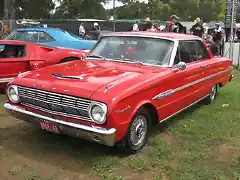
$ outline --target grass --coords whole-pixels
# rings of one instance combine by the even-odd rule
[[[163,124],[157,126],[152,133],[147,146],[140,152],[134,155],[126,156],[116,148],[110,148],[87,142],[79,143],[79,140],[72,138],[55,135],[48,133],[42,133],[37,135],[37,144],[33,140],[25,143],[31,143],[31,154],[34,154],[33,159],[42,154],[44,154],[50,159],[44,164],[53,163],[56,156],[49,156],[51,153],[67,155],[68,159],[76,162],[75,164],[78,174],[82,172],[79,167],[84,167],[90,177],[108,180],[146,179],[153,180],[240,180],[240,135],[239,131],[240,127],[240,72],[235,71],[233,80],[227,86],[220,89],[217,99],[214,104],[208,106],[200,104],[198,104],[168,121]],[[35,167],[35,171],[31,171],[23,177],[27,180],[44,179],[45,175],[36,172],[43,172]],[[9,170],[10,177],[18,175],[20,169],[14,168]],[[28,132],[22,131],[22,137],[28,136]],[[27,152],[24,156],[30,156]],[[73,163],[70,163],[71,168]]]
[[[113,164],[116,166],[122,166],[126,169],[131,169],[132,173],[138,173],[140,178],[143,173],[154,174],[148,179],[162,179],[185,180],[191,179],[198,180],[209,180],[214,179],[218,180],[235,179],[240,179],[240,135],[239,131],[240,127],[240,73],[235,71],[233,81],[229,83],[226,87],[220,89],[218,97],[215,103],[209,106],[205,106],[200,104],[196,105],[162,125],[156,128],[149,140],[148,147],[141,152],[125,159],[113,157],[101,157],[101,160],[95,162],[94,171],[99,172],[104,172],[109,175],[113,168]],[[104,179],[105,177],[98,174]]]

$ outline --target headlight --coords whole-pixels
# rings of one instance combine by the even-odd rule
[[[105,104],[101,103],[94,102],[91,106],[89,110],[89,113],[90,117],[94,122],[98,124],[102,124],[105,123],[106,119],[107,110],[107,106]]]
[[[20,102],[20,98],[18,94],[18,87],[14,85],[10,85],[7,90],[7,94],[10,100],[14,103],[19,103]]]

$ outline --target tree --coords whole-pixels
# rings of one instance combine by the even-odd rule
[[[58,0],[58,1],[60,4],[59,8],[58,6],[55,13],[54,18],[70,18],[68,19],[77,18],[106,18],[106,11],[102,5],[101,3],[105,3],[109,1],[110,0]]]
[[[50,13],[55,7],[55,5],[53,1],[51,0],[18,0],[18,4],[16,4],[17,12],[17,16],[20,18],[31,18],[35,19],[44,18],[49,18],[50,14]],[[39,8],[36,8],[37,7]]]
[[[27,18],[46,18],[50,15],[50,11],[53,10],[55,5],[52,0],[4,0],[4,4],[5,5],[0,7],[4,7],[4,19]],[[3,2],[2,0],[1,2],[2,4],[0,4],[1,5],[3,5]],[[1,14],[1,10],[0,12]]]
[[[0,17],[2,18],[4,15],[4,1],[0,1]]]
[[[15,0],[4,0],[4,15],[3,19],[14,19],[15,17],[16,8],[15,7]]]
[[[147,11],[147,4],[143,3],[135,2],[137,3],[131,3],[123,5],[124,6],[118,7],[116,9],[116,18],[119,19],[140,19],[145,18],[148,12]],[[112,14],[112,11],[109,12]]]

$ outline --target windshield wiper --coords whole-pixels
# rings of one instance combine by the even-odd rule
[[[102,56],[94,55],[88,55],[87,58],[95,58],[102,59],[106,60],[106,58]]]
[[[144,63],[140,61],[133,60],[132,62],[136,64],[144,65]]]
[[[132,63],[137,64],[144,65],[144,63],[140,61],[130,59],[124,58],[116,58],[112,60],[119,60]]]

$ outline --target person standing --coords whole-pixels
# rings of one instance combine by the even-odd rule
[[[195,24],[194,24],[190,30],[191,31],[193,35],[203,38],[204,30],[203,25],[202,27],[200,18],[196,18],[195,22],[197,23]]]
[[[140,22],[138,20],[134,23],[136,24],[133,24],[132,32],[133,31],[139,31],[139,26]]]
[[[185,31],[185,29],[183,25],[178,21],[179,19],[179,17],[175,15],[173,15],[169,18],[171,18],[171,20],[167,25],[165,29],[165,31],[170,32],[180,33],[184,33]]]
[[[224,36],[224,32],[221,26],[220,27],[220,23],[216,23],[215,26],[213,34],[213,40],[217,46],[221,55],[222,55],[223,51]]]
[[[78,33],[80,37],[84,37],[84,36],[86,32],[84,26],[84,24],[82,23],[80,23]]]
[[[93,30],[101,31],[101,29],[98,23],[96,22],[94,22]]]
[[[146,23],[146,31],[151,32],[156,32],[157,31],[156,28],[155,28],[153,23],[151,22],[153,21],[149,21],[147,22]]]
[[[208,46],[209,47],[211,51],[214,56],[218,56],[219,54],[220,53],[218,48],[216,44],[215,44],[211,35],[207,35],[205,41]]]
[[[100,36],[101,30],[101,29],[98,23],[96,22],[94,22],[93,26],[90,32],[92,35],[93,40],[98,40]]]

